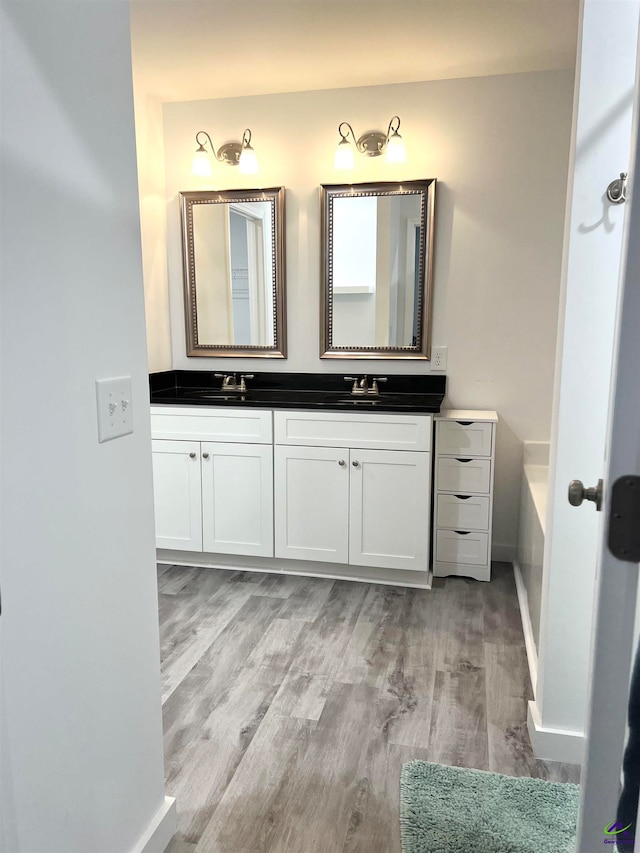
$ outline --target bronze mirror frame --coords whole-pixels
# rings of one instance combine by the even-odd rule
[[[436,178],[399,182],[380,182],[353,184],[321,184],[321,259],[320,358],[361,359],[430,359],[432,318],[435,198]],[[407,346],[363,347],[334,347],[332,339],[333,327],[333,203],[336,198],[399,195],[419,195],[421,200],[418,283],[419,283],[416,345]]]
[[[251,190],[187,191],[179,193],[181,210],[182,232],[182,247],[187,357],[227,357],[286,358],[285,266],[285,244],[284,240],[285,192],[284,186]],[[195,205],[243,202],[269,202],[271,206],[272,231],[271,236],[273,262],[272,281],[274,314],[273,318],[274,346],[250,345],[207,344],[200,342],[198,337],[197,288],[195,261],[193,219],[193,209]]]

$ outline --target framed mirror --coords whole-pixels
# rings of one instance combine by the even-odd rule
[[[182,223],[187,356],[286,358],[284,254],[284,187],[259,190],[202,191],[180,193]]]
[[[321,191],[322,252],[321,358],[385,359],[389,358],[430,359],[435,179],[397,183],[372,183],[348,185],[322,185]]]

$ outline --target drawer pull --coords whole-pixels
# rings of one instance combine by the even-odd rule
[[[458,424],[462,426],[470,426],[475,422],[469,421],[468,422],[462,421],[457,421]]]
[[[468,500],[473,496],[469,495],[454,495],[457,499],[466,501],[467,500]]]
[[[457,461],[461,463],[467,463],[473,461],[473,459],[467,458],[456,458],[456,462]]]
[[[195,459],[197,454],[193,451],[189,453],[189,457],[192,459]]]
[[[454,532],[459,535],[469,535],[471,531],[463,531],[455,530]]]

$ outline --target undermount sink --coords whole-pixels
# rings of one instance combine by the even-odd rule
[[[198,399],[248,401],[269,400],[289,401],[293,403],[297,401],[312,402],[317,405],[354,405],[358,404],[372,405],[383,400],[391,401],[399,395],[352,395],[348,392],[307,391],[301,390],[297,391],[277,389],[249,389],[244,392],[215,391],[211,389],[201,390],[193,390],[187,394]]]
[[[383,391],[376,395],[353,395],[348,389],[340,390],[311,389],[307,390],[277,387],[271,388],[248,388],[243,392],[217,387],[210,388],[182,386],[157,392],[152,397],[152,402],[170,403],[219,404],[231,407],[301,408],[330,409],[337,411],[364,409],[372,409],[382,411],[418,411],[438,411],[440,401],[433,402],[427,398],[431,395]]]
[[[195,390],[190,392],[190,396],[197,397],[200,399],[225,400],[243,400],[245,395],[238,393],[232,393],[219,391],[217,392],[212,390],[200,391]]]

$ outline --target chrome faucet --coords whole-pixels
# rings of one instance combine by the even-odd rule
[[[225,391],[234,391],[244,393],[247,391],[246,379],[250,379],[254,378],[254,374],[241,374],[239,383],[237,382],[237,373],[229,374],[214,373],[214,378],[219,378],[223,379],[221,388]]]
[[[355,396],[362,396],[366,395],[375,396],[379,396],[379,391],[378,382],[387,382],[387,377],[375,377],[373,378],[371,387],[369,387],[367,375],[364,375],[359,381],[357,377],[346,376],[344,377],[345,381],[352,381],[353,383],[351,390],[351,394]]]

